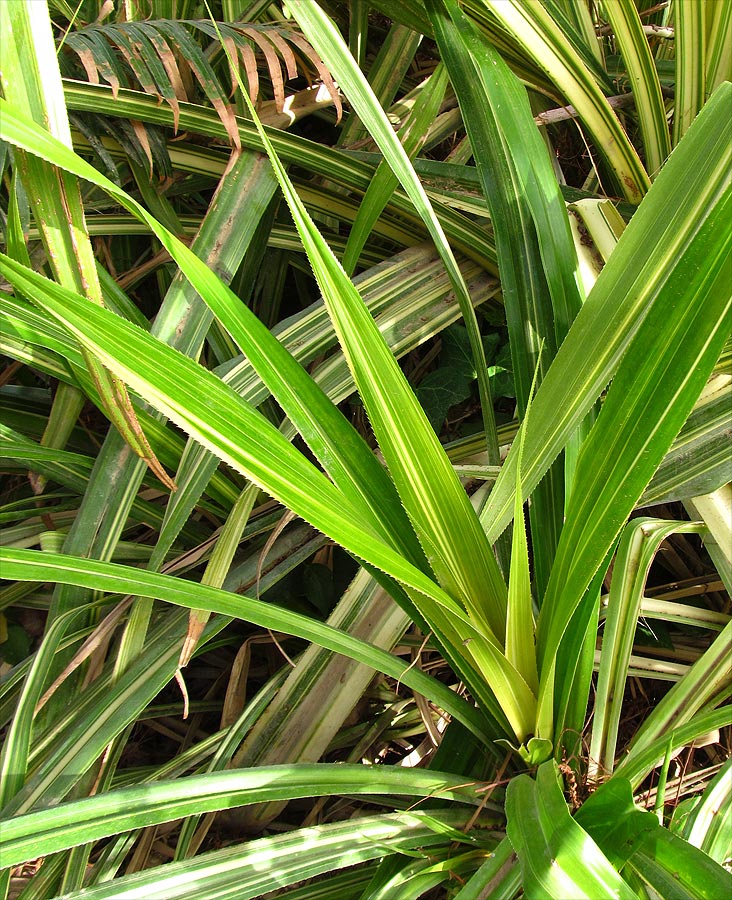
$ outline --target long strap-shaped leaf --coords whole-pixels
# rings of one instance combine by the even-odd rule
[[[627,778],[635,779],[624,770],[633,770],[638,757],[656,742],[660,742],[679,731],[696,716],[704,713],[709,706],[722,703],[732,692],[732,663],[729,652],[730,642],[732,638],[732,622],[728,622],[709,648],[694,664],[682,679],[677,682],[653,710],[634,737],[628,754],[617,767],[618,771],[622,768]]]
[[[197,900],[254,900],[269,895],[276,886],[280,896],[310,900],[327,895],[356,897],[352,890],[366,887],[371,874],[365,864],[388,857],[400,861],[406,857],[416,857],[423,864],[433,865],[434,856],[449,856],[450,877],[460,869],[448,847],[450,841],[470,843],[457,829],[466,827],[471,815],[470,806],[438,810],[424,808],[408,812],[384,813],[307,827],[231,845],[106,881],[100,878],[81,891],[63,895],[66,900],[188,900],[194,895]],[[447,864],[441,862],[437,882],[448,879]],[[325,876],[313,895],[313,879],[321,875]],[[305,881],[305,889],[288,890],[289,886]],[[324,771],[316,776],[324,782],[329,774]],[[472,850],[471,854],[484,856],[486,851]]]
[[[653,178],[660,169],[671,151],[669,132],[658,75],[636,6],[631,0],[614,0],[604,5],[604,10],[612,27],[629,76],[643,138],[648,173]]]
[[[411,558],[419,560],[421,553],[388,476],[355,429],[346,427],[344,418],[260,321],[207,267],[204,263],[129,196],[78,156],[31,123],[4,101],[0,99],[0,133],[4,139],[102,187],[138,218],[147,224],[173,256],[180,268],[244,352],[285,411],[301,432],[336,484],[342,485],[359,505],[363,519],[384,536],[388,535]]]
[[[353,156],[311,141],[291,133],[268,127],[267,132],[280,158],[354,190],[365,191],[373,175],[375,166],[360,161]],[[154,98],[139,92],[123,90],[114,98],[110,87],[66,81],[64,94],[69,109],[104,114],[115,117],[132,118],[169,127],[173,127],[173,114],[169,107],[156,103]],[[489,269],[495,255],[491,240],[476,233],[471,221],[446,205],[432,201],[436,216],[455,247]],[[226,132],[215,112],[204,107],[183,103],[180,112],[181,127],[215,140],[226,140]],[[261,151],[263,147],[261,139],[253,124],[243,119],[237,119],[242,147]],[[393,193],[389,206],[411,223],[415,222],[415,210],[401,188]],[[171,159],[178,154],[171,147]]]
[[[261,414],[242,401],[231,388],[196,363],[155,340],[148,333],[100,308],[91,308],[79,296],[0,255],[0,269],[13,284],[62,321],[83,344],[108,365],[147,400],[202,444],[358,557],[400,582],[411,592],[422,597],[422,612],[442,641],[454,648],[449,658],[464,672],[474,694],[490,705],[481,677],[490,685],[520,740],[529,732],[536,699],[515,668],[507,660],[491,628],[482,625],[449,594],[366,525],[357,506],[298,451]],[[466,666],[460,667],[461,655]]]
[[[466,286],[440,223],[435,215],[427,195],[377,99],[334,24],[316,2],[293,4],[291,11],[318,52],[334,74],[336,79],[412,201],[430,234],[449,274],[467,328],[476,369],[490,456],[498,462],[498,450],[489,384],[483,347],[478,326]]]
[[[567,214],[547,150],[534,123],[526,92],[514,74],[452,0],[430,0],[426,3],[442,55],[456,91],[494,229],[507,320],[519,411],[524,416],[535,371],[542,380],[582,303],[577,277],[577,262]],[[535,572],[540,596],[546,588],[564,514],[564,471],[558,463],[533,493],[531,511]]]
[[[598,151],[607,159],[619,189],[627,200],[638,204],[650,186],[648,176],[615,113],[610,106],[592,74],[541,1],[528,4],[515,0],[483,0],[490,10],[519,43],[540,68],[544,70],[577,111],[581,120],[591,133]]]
[[[349,275],[353,273],[362,250],[375,223],[378,219],[398,184],[398,180],[385,161],[381,161],[373,179],[366,192],[350,232],[342,260],[343,268]],[[438,113],[447,84],[447,72],[441,64],[422,85],[416,104],[409,113],[399,132],[399,137],[410,159],[415,156],[424,142],[429,127]]]
[[[605,621],[598,674],[595,714],[593,718],[590,751],[590,777],[595,778],[599,772],[606,776],[613,772],[618,729],[620,724],[625,685],[648,571],[662,541],[674,533],[703,533],[703,525],[697,523],[671,522],[643,517],[634,519],[625,527],[615,559]]]
[[[694,405],[727,339],[732,301],[729,290],[729,268],[732,261],[732,242],[726,225],[732,216],[732,191],[728,191],[696,234],[675,280],[664,287],[665,302],[657,303],[639,328],[618,369],[599,416],[582,448],[557,557],[538,622],[537,643],[540,656],[542,729],[550,717],[549,707],[553,704],[553,674],[555,665],[562,665],[560,641],[593,576],[611,548],[622,527]],[[588,620],[592,608],[586,603]]]
[[[79,290],[96,303],[103,302],[94,256],[86,225],[79,184],[69,174],[22,150],[17,153],[16,163],[32,206],[52,270],[59,281],[72,288]],[[4,95],[25,108],[35,121],[44,125],[67,146],[71,147],[71,137],[49,18],[23,0],[2,6],[0,17],[5,38],[0,46],[0,66]],[[167,487],[174,484],[157,459],[137,419],[124,384],[108,372],[83,350],[86,365],[97,387],[104,411],[128,444],[150,467]],[[64,427],[51,430],[53,419],[49,423],[44,442],[63,447],[81,407],[83,398],[79,395]],[[63,390],[60,399],[71,393]],[[57,611],[54,604],[51,615]]]
[[[525,495],[529,495],[614,374],[638,327],[657,306],[666,311],[657,314],[660,322],[665,323],[672,310],[689,298],[688,269],[708,268],[710,258],[722,263],[715,249],[731,240],[719,214],[719,205],[729,193],[732,162],[732,121],[727,114],[732,97],[732,85],[724,84],[707,103],[681,144],[675,149],[622,236],[570,330],[534,400],[525,443],[522,483]],[[510,455],[480,517],[491,540],[503,531],[513,515],[513,495],[515,488],[515,454]],[[694,240],[699,230],[712,218],[720,224],[708,230],[710,244]]]
[[[506,588],[491,549],[480,537],[470,503],[410,386],[351,282],[318,231],[280,163],[249,99],[243,94],[267,150],[318,281],[325,302],[394,481],[440,586],[466,610],[468,618],[450,609],[434,591],[428,596],[438,601],[422,611],[443,647],[447,646],[449,662],[472,658],[489,685],[520,741],[528,735],[531,711],[535,709],[535,696],[521,674],[504,655],[502,645],[505,632]],[[407,163],[408,182],[418,198],[425,193]],[[380,115],[366,102],[365,110],[379,132],[383,131]],[[485,703],[486,689],[473,678],[467,680]],[[456,263],[448,246],[448,273],[457,293],[458,289],[451,272]],[[353,86],[363,92],[365,82],[359,72]],[[401,161],[405,151],[397,141],[396,158]],[[427,204],[427,225],[436,223]],[[351,56],[346,52],[346,72],[350,71]],[[341,38],[335,31],[333,41],[337,49]],[[474,326],[472,301],[466,296]],[[465,288],[461,273],[457,270],[459,285]],[[468,648],[464,655],[459,652],[460,644]],[[394,134],[388,129],[387,147]]]
[[[452,715],[459,719],[481,739],[490,739],[485,732],[481,715],[474,706],[436,680],[385,651],[335,628],[307,617],[252,598],[173,577],[122,565],[30,550],[4,548],[1,553],[4,578],[20,581],[50,581],[72,584],[105,592],[149,596],[185,608],[200,608],[226,616],[244,619],[262,627],[291,634],[357,660],[389,675],[433,700]]]
[[[673,127],[673,143],[677,144],[693,122],[705,101],[706,93],[705,49],[706,39],[706,18],[713,15],[708,5],[700,0],[677,0],[673,5],[675,32],[675,103]]]
[[[269,800],[348,794],[384,794],[420,798],[436,796],[442,799],[474,806],[480,802],[479,783],[465,784],[465,778],[447,773],[395,767],[334,764],[305,764],[297,766],[275,766],[219,772],[124,788],[43,810],[35,811],[5,822],[0,830],[0,863],[3,867],[73,846],[80,842],[87,842],[152,824],[158,824],[192,814]]]

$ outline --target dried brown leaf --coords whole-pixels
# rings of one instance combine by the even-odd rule
[[[284,83],[280,64],[280,60],[269,41],[264,37],[260,31],[245,26],[242,31],[255,42],[264,55],[267,66],[269,70],[273,88],[275,102],[279,111],[283,110],[285,98],[284,91]]]
[[[134,130],[137,137],[149,163],[149,174],[152,179],[153,173],[153,169],[154,163],[152,151],[150,146],[147,131],[143,122],[135,120],[130,120],[130,124]]]
[[[286,30],[287,39],[301,51],[305,57],[313,63],[321,80],[332,97],[337,113],[337,123],[341,120],[343,111],[340,93],[327,68],[312,46],[300,35],[296,32],[291,30]]]
[[[239,74],[236,64],[238,58],[237,49],[237,45],[234,39],[230,35],[223,38],[223,43],[225,47],[231,82],[231,87],[229,97],[232,98],[238,88],[238,84],[237,77]]]
[[[268,29],[264,34],[275,46],[279,52],[286,66],[287,78],[289,80],[295,79],[298,75],[298,70],[297,61],[291,48],[281,35],[277,29]]]
[[[187,101],[188,99],[179,68],[174,54],[164,37],[158,33],[150,33],[149,38],[154,47],[167,74],[174,96],[166,98],[174,114],[174,131],[178,131],[180,109],[178,101]]]
[[[91,50],[87,48],[88,49],[76,49],[76,52],[86,72],[88,80],[92,84],[100,84],[99,73],[95,59]]]
[[[249,96],[253,103],[256,103],[259,91],[259,82],[258,71],[254,52],[248,43],[243,43],[239,45],[239,53],[245,68],[249,90]]]

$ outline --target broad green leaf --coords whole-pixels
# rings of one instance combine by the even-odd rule
[[[597,788],[583,804],[575,815],[575,820],[593,839],[616,868],[620,871],[625,863],[643,843],[648,833],[660,827],[657,817],[651,812],[642,809],[634,803],[632,788],[629,781],[620,777],[612,777]]]
[[[715,900],[729,895],[732,890],[732,874],[700,850],[665,828],[658,828],[649,832],[646,839],[631,857],[627,864],[647,884],[661,897],[675,897],[693,900]]]
[[[537,769],[536,781],[527,775],[519,775],[510,781],[506,794],[507,834],[518,856],[523,877],[522,886],[527,896],[543,900],[595,899],[601,897],[638,900],[637,896],[626,883],[587,832],[571,817],[563,796],[555,763],[548,760]]]

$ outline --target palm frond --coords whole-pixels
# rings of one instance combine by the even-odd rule
[[[282,114],[286,103],[285,83],[301,76],[310,84],[321,82],[340,117],[342,110],[338,89],[317,53],[303,36],[290,26],[273,25],[212,23],[205,21],[156,20],[91,25],[68,34],[63,55],[66,76],[80,79],[82,72],[91,84],[108,83],[116,96],[120,88],[135,88],[155,97],[173,110],[175,130],[179,125],[180,102],[201,101],[200,93],[214,107],[226,129],[231,143],[238,147],[239,139],[230,102],[238,90],[238,78],[246,79],[250,99],[255,103],[263,92],[259,74],[263,69],[268,74],[276,111]],[[228,53],[222,53],[222,42]]]

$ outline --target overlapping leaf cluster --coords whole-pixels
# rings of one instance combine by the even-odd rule
[[[720,896],[729,888],[728,846],[708,810],[732,815],[727,764],[671,831],[633,803],[633,792],[660,763],[664,781],[674,752],[730,724],[729,611],[653,607],[644,595],[645,578],[662,540],[675,533],[703,534],[722,586],[730,591],[732,560],[723,538],[731,500],[724,440],[728,420],[732,100],[724,48],[732,20],[721,4],[695,16],[676,2],[664,22],[676,41],[669,61],[631,0],[608,3],[600,21],[585,2],[416,0],[403,4],[367,77],[363,47],[372,26],[366,4],[353,3],[346,25],[311,0],[288,4],[289,23],[275,4],[221,2],[210,19],[190,1],[162,0],[148,21],[129,3],[117,23],[94,22],[84,3],[68,18],[64,53],[78,55],[93,85],[61,80],[48,15],[30,0],[6,5],[0,129],[7,164],[2,296],[6,352],[29,370],[59,383],[52,407],[34,422],[29,389],[20,412],[3,396],[2,450],[9,470],[35,473],[4,510],[9,521],[28,521],[3,550],[4,603],[47,610],[42,641],[4,676],[0,856],[7,891],[13,865],[47,857],[23,897],[255,897],[277,888],[292,898],[331,889],[352,897],[419,897],[436,888],[450,896],[563,897]],[[248,704],[228,697],[219,732],[130,783],[119,763],[131,729],[174,677],[186,694],[186,663],[237,620],[313,642],[290,672],[282,670]],[[442,444],[397,360],[461,317],[477,386],[479,460],[461,468]],[[428,769],[318,764],[377,669],[414,692],[431,738]],[[616,768],[619,726],[638,616],[656,614],[714,632],[637,732]],[[330,149],[263,124],[251,97],[259,83],[247,37],[263,49],[278,115],[287,107],[273,47],[297,74],[288,40],[316,65],[332,96],[299,106],[291,121],[337,99],[331,76],[351,108],[337,147]],[[215,811],[228,809],[248,831],[263,829],[290,799],[338,794],[388,797],[396,811],[259,838],[227,849],[197,853]],[[327,622],[259,600],[261,589],[286,578],[329,541],[348,552],[359,570]],[[596,158],[583,198],[572,206],[532,114],[539,98],[570,110]],[[178,176],[160,185],[111,138],[70,132],[67,113],[90,111],[130,122],[143,143],[152,125],[172,128],[166,154]],[[509,341],[519,427],[497,428],[480,306],[500,296]],[[392,652],[412,622],[463,687],[459,693]],[[135,871],[148,828],[181,819],[171,864]],[[277,312],[301,274],[305,257],[321,300],[286,320]],[[88,400],[115,424],[92,457],[76,423]],[[684,500],[693,522],[630,518],[642,502]],[[450,162],[434,163],[417,156],[444,136],[443,115],[464,132]],[[424,81],[401,92],[422,34],[440,61]],[[573,817],[564,798],[559,763],[571,792],[578,776],[602,785]],[[153,273],[162,299],[149,319],[128,294]],[[121,276],[114,262],[133,257],[136,233],[154,235],[154,256]],[[356,390],[369,425],[366,437],[338,405]],[[233,156],[173,138],[180,129],[230,144]],[[186,218],[184,205],[211,186],[212,173],[221,179],[202,216]],[[598,185],[633,205],[627,228]],[[618,83],[633,86],[632,112],[609,102]],[[220,88],[223,70],[238,87],[236,116]],[[589,752],[580,741],[598,670]],[[183,73],[195,73],[206,102],[191,104]],[[470,498],[459,476],[469,472],[485,482]],[[87,161],[91,148],[113,179]],[[292,884],[328,873],[303,892]],[[95,260],[92,235],[106,238]],[[610,592],[600,595],[612,560]],[[601,613],[605,637],[595,653]]]

